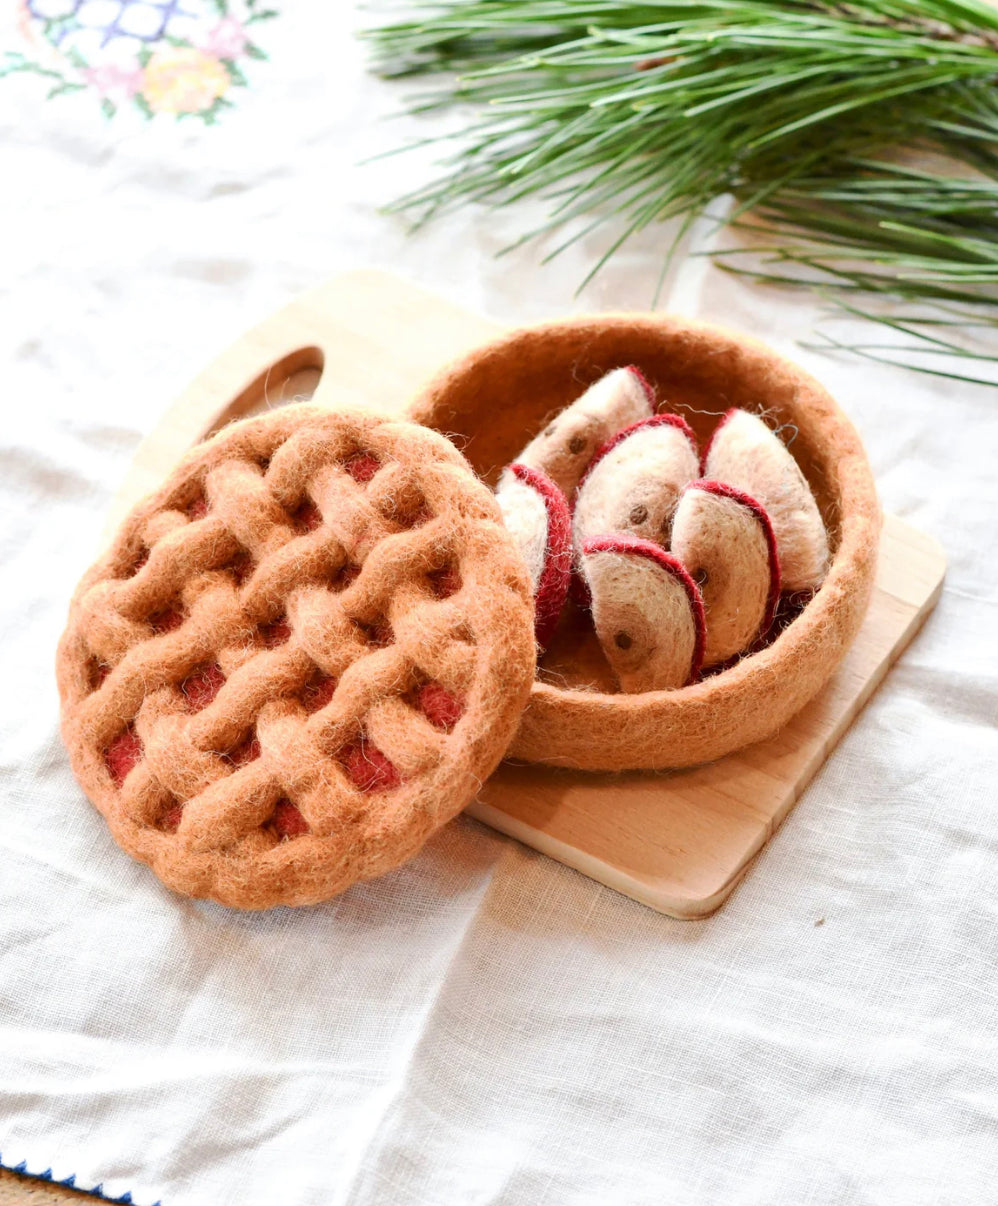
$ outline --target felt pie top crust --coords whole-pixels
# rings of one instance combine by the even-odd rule
[[[370,413],[293,406],[227,428],[189,453],[160,489],[133,511],[77,589],[57,658],[63,733],[75,774],[123,847],[177,891],[245,908],[315,903],[400,864],[464,805],[506,752],[535,675],[533,608],[528,575],[494,499],[450,442],[430,430]]]

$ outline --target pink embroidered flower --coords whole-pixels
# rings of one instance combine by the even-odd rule
[[[225,17],[207,32],[200,44],[201,50],[220,59],[235,59],[243,53],[249,40],[242,23],[232,17]]]
[[[199,113],[208,110],[216,100],[226,92],[232,80],[222,62],[199,49],[185,47],[164,49],[156,52],[146,66],[142,83],[142,95],[153,113]]]
[[[137,93],[142,83],[142,72],[138,64],[130,66],[109,63],[86,68],[83,73],[84,81],[99,94],[102,99],[108,99],[115,103],[121,103],[128,100]]]

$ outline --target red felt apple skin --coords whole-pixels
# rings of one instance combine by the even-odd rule
[[[731,409],[724,416],[713,433],[702,458],[701,476],[706,479],[723,481],[755,499],[767,512],[776,540],[780,562],[783,590],[792,593],[818,589],[828,571],[830,552],[827,532],[811,488],[790,450],[760,416],[743,410]]]
[[[715,667],[748,652],[770,627],[780,595],[780,569],[775,536],[766,510],[753,498],[721,481],[700,480],[685,487],[675,514],[672,549],[701,589],[709,631],[703,663]]]
[[[535,607],[535,640],[542,651],[547,647],[556,628],[567,597],[572,565],[571,513],[565,495],[552,480],[538,469],[517,462],[508,467],[501,479],[496,492],[507,525],[517,539],[525,558],[534,589]]]
[[[706,639],[705,615],[700,591],[679,560],[654,543],[613,533],[587,541],[582,550],[581,566],[589,587],[594,624],[604,652],[624,691],[632,693],[674,689],[694,683],[700,676]]]

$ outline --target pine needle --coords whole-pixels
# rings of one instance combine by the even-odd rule
[[[979,313],[998,319],[998,12],[982,0],[790,0],[644,0],[439,0],[405,19],[368,31],[378,68],[385,76],[444,75],[442,88],[412,105],[418,112],[468,104],[478,113],[440,178],[398,201],[392,208],[423,221],[471,200],[499,206],[533,195],[548,199],[550,217],[537,235],[575,221],[617,223],[617,235],[587,280],[634,234],[655,222],[680,218],[683,234],[717,197],[735,197],[730,223],[745,232],[750,266],[731,263],[732,252],[717,253],[728,269],[793,287],[819,287],[851,314],[892,325],[878,310],[877,299],[902,298],[922,306],[950,306],[948,322],[974,324]],[[998,363],[998,353],[977,349],[953,354]],[[923,324],[903,324],[910,339],[925,340]]]

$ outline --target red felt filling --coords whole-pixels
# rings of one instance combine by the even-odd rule
[[[450,733],[464,712],[465,704],[462,698],[450,692],[439,683],[429,682],[420,687],[416,696],[417,705],[433,726]]]
[[[174,631],[182,625],[185,616],[179,607],[173,606],[151,615],[148,622],[156,634],[161,634]]]
[[[318,528],[322,522],[321,512],[313,502],[306,500],[294,514],[295,527],[304,532],[309,532]]]
[[[143,754],[143,746],[133,726],[129,725],[110,744],[105,752],[105,764],[115,785],[120,787],[129,773],[141,759]]]
[[[291,627],[286,617],[283,616],[269,624],[261,625],[260,632],[264,645],[268,648],[274,648],[287,642],[291,635]]]
[[[346,462],[345,469],[358,483],[365,483],[371,480],[380,468],[380,462],[374,455],[368,452],[359,452]]]
[[[228,570],[233,576],[237,584],[241,585],[253,572],[255,565],[248,551],[242,549],[232,560],[228,566]]]
[[[212,663],[197,668],[189,674],[181,684],[181,691],[185,697],[189,711],[197,712],[208,706],[215,698],[226,679],[218,663]]]
[[[204,496],[199,496],[187,507],[187,514],[192,521],[196,521],[205,517],[208,512],[208,504]]]
[[[524,482],[540,494],[545,506],[547,522],[545,561],[535,595],[535,638],[541,650],[545,649],[557,626],[568,592],[572,567],[571,511],[565,495],[549,477],[540,471],[520,463],[510,465],[510,470],[516,478]]]
[[[277,802],[272,819],[273,828],[282,840],[301,836],[309,832],[309,825],[296,805],[289,800],[282,798]]]
[[[177,802],[167,809],[162,816],[161,827],[169,832],[175,832],[179,827],[181,820],[184,806],[182,802]]]
[[[312,713],[317,712],[332,700],[336,686],[336,679],[330,676],[320,675],[315,678],[303,688],[302,701],[307,712]]]
[[[339,590],[344,590],[352,584],[361,573],[361,569],[358,565],[351,563],[346,563],[338,572],[332,582],[334,589]]]
[[[586,542],[582,550],[584,555],[607,552],[640,556],[656,563],[680,582],[686,593],[694,620],[695,630],[695,642],[690,672],[686,685],[691,685],[700,677],[706,641],[706,627],[704,606],[700,590],[678,558],[651,542],[637,538],[617,534],[597,537]]]
[[[462,582],[458,569],[454,566],[449,565],[431,572],[428,576],[433,592],[440,599],[446,598],[456,593],[461,588]]]
[[[400,784],[401,779],[397,769],[386,756],[363,736],[340,751],[340,760],[353,784],[362,792],[374,792],[393,789]]]

